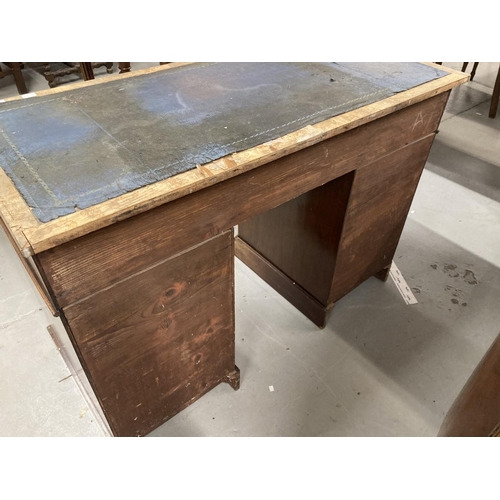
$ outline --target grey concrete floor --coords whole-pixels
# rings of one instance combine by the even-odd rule
[[[498,63],[480,63],[475,80],[453,91],[415,198],[394,260],[418,299],[418,304],[406,305],[391,279],[385,284],[371,278],[336,304],[326,328],[319,330],[242,263],[236,260],[236,360],[241,372],[241,388],[236,393],[224,383],[153,432],[152,436],[435,436],[448,408],[500,329],[500,117],[488,119],[488,107]],[[0,231],[0,436],[102,436],[110,434],[77,377],[82,371],[70,371],[64,361],[74,358],[66,343],[59,350],[46,329],[49,324],[61,330],[60,321],[50,316],[4,234]],[[31,92],[47,87],[35,64],[29,66]],[[14,86],[0,79],[0,99],[16,94]],[[132,63],[137,70],[153,63]],[[459,70],[462,63],[443,63]]]

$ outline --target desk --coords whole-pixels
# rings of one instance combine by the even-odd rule
[[[235,365],[234,270],[235,254],[321,328],[336,301],[372,275],[386,279],[418,181],[437,130],[451,88],[467,81],[468,75],[437,66],[410,64],[174,64],[42,92],[27,101],[14,98],[0,107],[0,213],[3,224],[34,282],[54,314],[60,316],[114,435],[144,436],[223,381],[238,389],[240,373]],[[238,224],[238,238],[232,231]]]

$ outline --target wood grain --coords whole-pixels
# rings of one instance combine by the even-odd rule
[[[292,281],[305,290],[321,304],[323,309],[327,306],[340,238],[355,172],[353,171],[340,177],[270,210],[239,224],[238,229],[238,236],[278,269]],[[246,262],[259,276],[268,281],[265,277],[251,265]],[[237,245],[235,254],[239,256]]]
[[[330,309],[328,309],[320,303],[302,287],[264,257],[242,239],[238,237],[235,240],[235,255],[246,265],[250,268],[280,294],[315,324],[322,329],[325,325]]]
[[[90,376],[93,387],[114,433],[119,436],[133,436],[146,434],[228,377],[235,383],[233,290],[234,272],[232,230],[190,250],[156,265],[90,297],[64,309],[64,315],[85,367]]]
[[[295,132],[245,151],[233,154],[190,171],[136,190],[113,199],[44,224],[37,228],[26,228],[26,234],[33,249],[37,253],[133,216],[239,175],[280,158],[356,128],[407,107],[431,98],[467,81],[468,75],[452,72],[443,77],[380,101],[332,118],[317,124],[305,127]],[[134,76],[133,72],[118,77]]]
[[[361,283],[390,264],[396,250],[417,186],[434,138],[434,133],[417,142],[411,144],[372,164],[369,168],[357,170],[355,175],[340,244],[328,304],[334,303]]]
[[[81,299],[142,269],[213,236],[261,213],[274,208],[294,198],[353,170],[363,168],[372,162],[436,130],[447,95],[442,95],[389,116],[275,161],[258,169],[245,173],[147,212],[39,254],[39,261],[60,307]]]
[[[440,428],[438,435],[442,437],[483,437],[500,435],[500,334],[493,343],[465,384],[447,414]]]

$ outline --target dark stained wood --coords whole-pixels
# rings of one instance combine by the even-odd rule
[[[16,62],[10,62],[8,63],[3,63],[10,69],[4,70],[0,69],[0,78],[3,78],[4,76],[11,75],[13,76],[19,94],[24,94],[28,93],[28,92],[22,72],[23,67],[24,67],[22,63]]]
[[[56,78],[73,74],[80,74],[85,81],[94,80],[94,70],[105,65],[107,74],[112,74],[113,62],[65,62],[66,67],[58,70],[52,71],[50,62],[44,62],[44,72],[43,74],[47,81],[50,88],[54,88],[56,85]]]
[[[500,436],[500,334],[489,349],[464,386],[448,412],[439,430],[439,437],[477,437]]]
[[[295,153],[192,194],[41,253],[38,260],[60,307],[73,303],[142,269],[213,236],[261,213],[274,208],[296,197],[349,172],[362,169],[374,161],[427,135],[435,132],[447,99],[448,92],[424,101]]]
[[[131,63],[129,62],[119,62],[118,65],[119,70],[119,74],[121,74],[126,73],[131,71]]]
[[[385,282],[387,281],[390,274],[390,265],[388,265],[373,275],[375,277],[383,282]]]
[[[91,62],[81,62],[79,63],[80,67],[80,72],[84,80],[86,81],[94,79],[94,74],[92,64]]]
[[[470,81],[473,81],[477,68],[479,63],[474,61],[472,70],[470,74]],[[469,62],[464,62],[461,70],[462,72],[466,72]]]
[[[117,436],[137,436],[146,434],[190,404],[223,380],[236,388],[239,384],[239,371],[235,368],[233,292],[234,273],[233,250],[233,235],[231,230],[189,250],[160,263],[88,298],[64,309],[63,313],[72,338],[112,430]]]
[[[499,423],[492,432],[489,437],[500,437],[500,423]]]
[[[224,377],[221,381],[230,385],[234,390],[238,390],[240,387],[240,372],[239,368],[235,365],[235,369]]]
[[[423,168],[435,134],[431,134],[423,139],[400,149],[360,169],[345,175],[273,210],[238,225],[238,237],[249,245],[245,247],[236,241],[236,255],[261,277],[320,327],[324,327],[328,312],[336,301],[374,274],[384,281],[388,276],[390,266]]]
[[[273,288],[320,328],[324,327],[331,308],[326,308],[297,283],[287,276],[279,269],[267,260],[258,252],[239,237],[235,239],[235,255],[245,264],[249,267]]]
[[[353,171],[302,195],[278,207],[239,224],[238,229],[238,236],[252,247],[268,261],[325,307],[328,301],[341,233],[354,176]]]
[[[398,244],[410,206],[435,135],[433,134],[373,163],[370,167],[356,171],[345,221],[328,303],[333,303],[367,279],[390,265]]]
[[[497,113],[498,108],[500,99],[500,65],[498,71],[497,76],[495,82],[491,101],[490,105],[489,116],[491,118],[495,118]]]

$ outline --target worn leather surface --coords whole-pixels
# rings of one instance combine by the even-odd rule
[[[46,222],[188,170],[235,152],[244,150],[337,115],[377,101],[444,75],[444,71],[417,63],[201,63],[56,94],[0,104],[0,164],[40,221]]]

